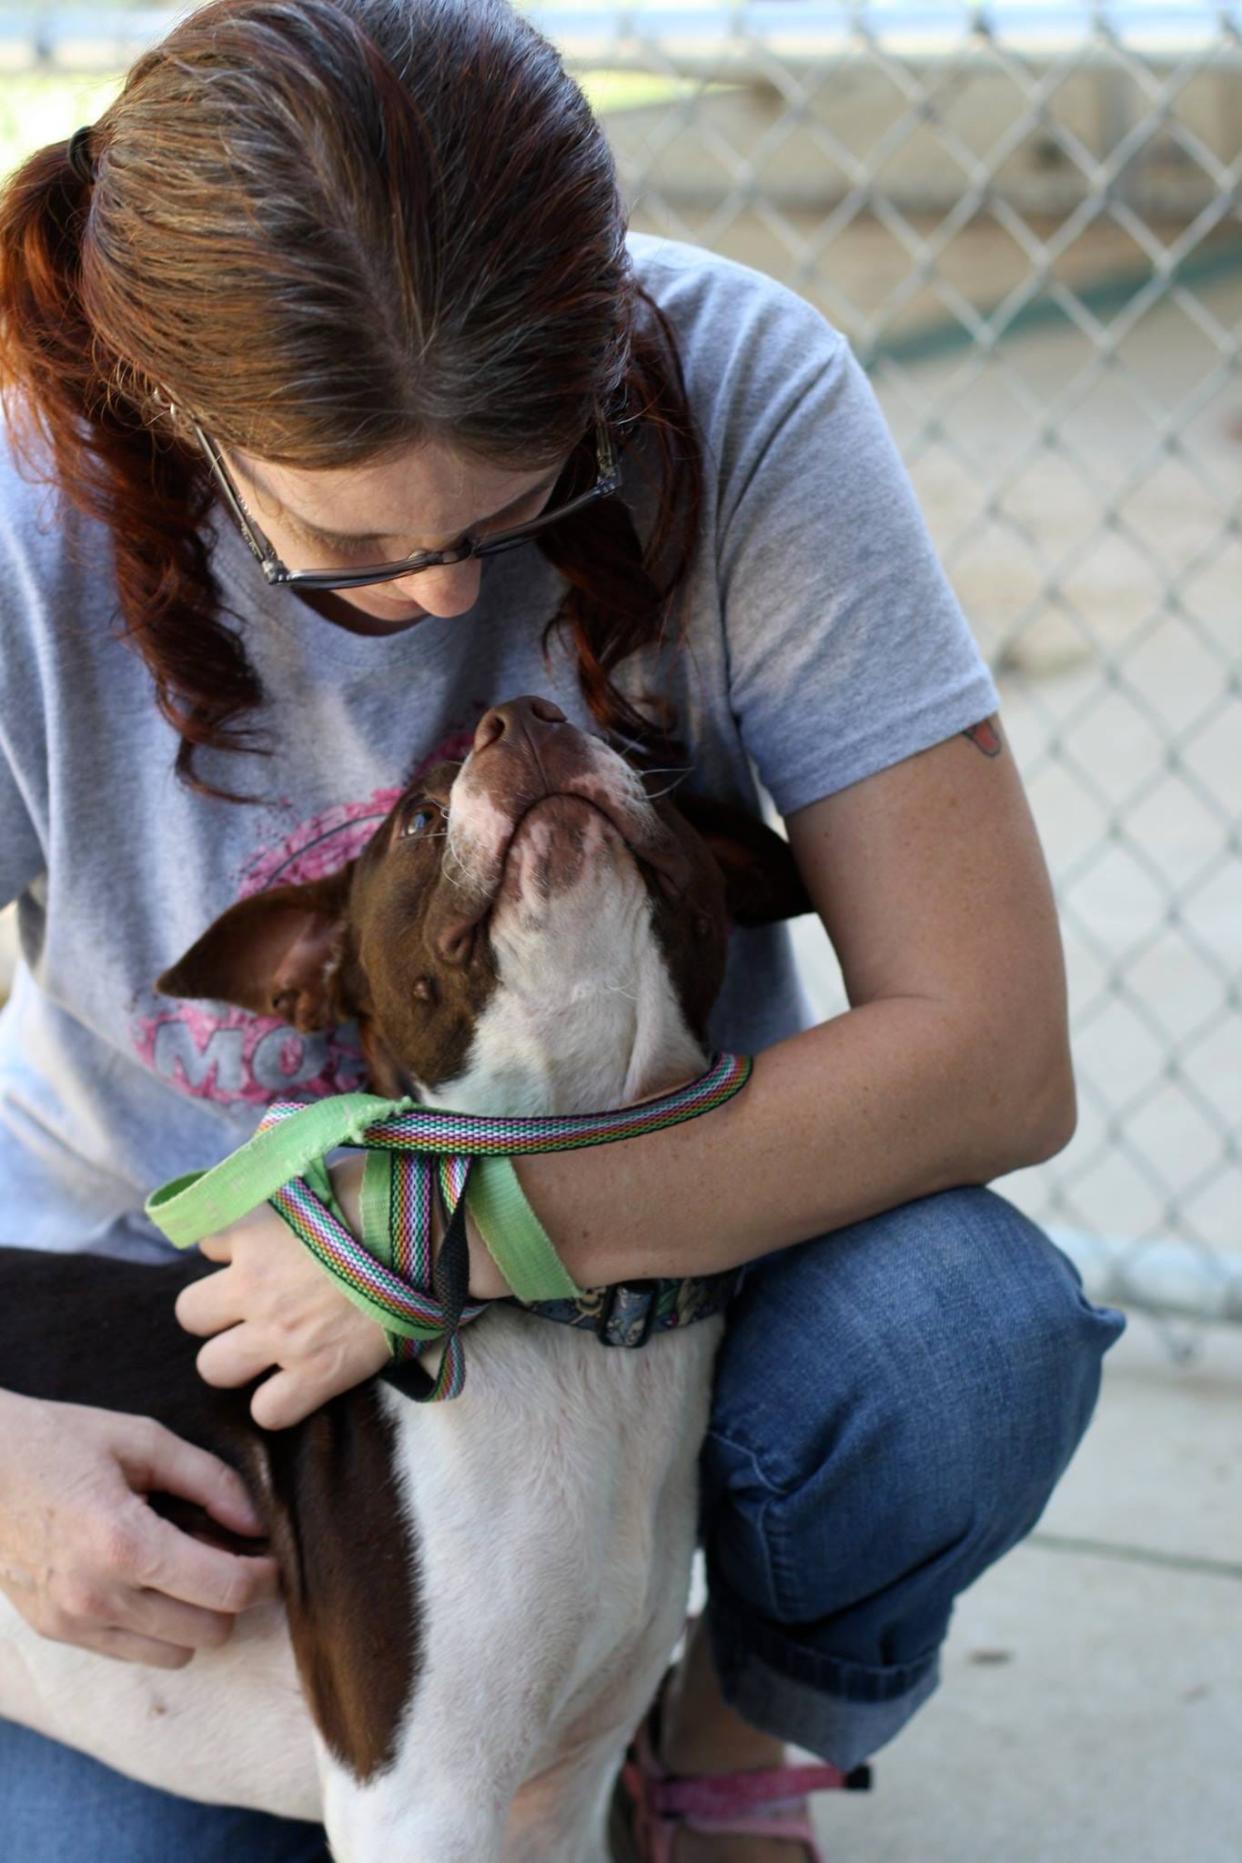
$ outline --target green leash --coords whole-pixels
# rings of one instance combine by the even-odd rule
[[[496,1264],[519,1303],[548,1318],[593,1327],[605,1343],[642,1344],[653,1329],[687,1323],[723,1307],[736,1277],[732,1274],[583,1291],[573,1282],[522,1195],[508,1160],[518,1154],[577,1149],[641,1135],[697,1117],[732,1098],[750,1077],[751,1059],[720,1053],[698,1081],[642,1105],[603,1113],[516,1119],[464,1114],[356,1093],[309,1103],[276,1102],[250,1141],[212,1170],[175,1179],[151,1195],[146,1213],[176,1247],[188,1248],[267,1200],[354,1304],[385,1328],[394,1357],[413,1361],[435,1341],[445,1346],[438,1374],[410,1393],[425,1402],[455,1397],[464,1385],[465,1364],[459,1329],[492,1305],[468,1299],[467,1201]],[[367,1150],[362,1189],[362,1241],[349,1230],[334,1199],[325,1159],[340,1146]],[[432,1202],[438,1195],[447,1218],[443,1241],[433,1264],[431,1254]],[[635,1289],[644,1289],[645,1309],[635,1314]]]

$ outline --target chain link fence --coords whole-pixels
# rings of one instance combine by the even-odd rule
[[[753,0],[742,5],[551,5],[529,9],[585,82],[608,125],[637,227],[713,247],[785,280],[847,333],[868,368],[911,472],[942,556],[1000,684],[1006,721],[1054,876],[1066,942],[1080,1092],[1080,1130],[1061,1157],[1003,1186],[1079,1258],[1094,1293],[1152,1313],[1174,1353],[1190,1351],[1201,1318],[1242,1319],[1242,965],[1242,680],[1239,654],[1242,272],[1242,6],[1150,1],[1000,0],[989,6]],[[41,142],[91,116],[102,74],[120,69],[167,21],[137,10],[95,14],[0,12],[1,135]],[[799,935],[817,1007],[833,1014],[845,1001],[822,936],[812,924]]]

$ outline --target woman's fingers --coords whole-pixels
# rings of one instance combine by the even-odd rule
[[[272,1346],[266,1341],[263,1329],[245,1321],[215,1335],[197,1353],[196,1364],[200,1375],[207,1383],[220,1388],[238,1388],[271,1368],[274,1361]]]
[[[175,1317],[184,1330],[196,1336],[207,1336],[235,1324],[245,1317],[242,1290],[235,1276],[226,1271],[211,1274],[186,1286],[178,1296],[174,1306]]]
[[[346,1343],[336,1350],[323,1352],[293,1369],[279,1369],[259,1385],[252,1398],[250,1407],[253,1420],[264,1429],[285,1429],[299,1422],[331,1399],[354,1388],[388,1364],[390,1356],[387,1338],[376,1323],[358,1315]]]
[[[117,1629],[174,1647],[196,1650],[222,1647],[227,1642],[236,1621],[233,1614],[196,1608],[153,1590],[129,1593],[118,1616]]]
[[[147,1509],[150,1529],[143,1555],[136,1565],[135,1578],[144,1590],[150,1589],[211,1614],[236,1614],[276,1595],[278,1584],[278,1566],[270,1555],[237,1555],[201,1542]]]
[[[154,1419],[144,1418],[117,1419],[110,1446],[130,1486],[143,1494],[159,1490],[199,1505],[218,1523],[240,1534],[256,1534],[265,1531],[238,1472],[213,1454],[181,1438]]]
[[[74,1645],[117,1660],[148,1665],[171,1670],[185,1667],[193,1657],[194,1650],[119,1629],[103,1629],[77,1634],[71,1639]]]
[[[118,1585],[100,1587],[88,1598],[79,1579],[77,1592],[68,1591],[66,1605],[54,1605],[44,1627],[55,1638],[117,1654],[101,1640],[118,1638],[130,1639],[134,1645],[161,1652],[164,1666],[176,1666],[189,1660],[196,1651],[223,1647],[231,1634],[236,1618],[228,1612],[200,1609],[154,1591]],[[67,1607],[89,1603],[94,1622]],[[146,1661],[158,1658],[135,1651],[129,1659]]]
[[[205,1258],[218,1263],[227,1263],[232,1261],[235,1231],[235,1227],[203,1237],[198,1245],[200,1252]]]
[[[181,1291],[175,1316],[186,1331],[205,1340],[195,1360],[201,1378],[219,1389],[236,1389],[268,1375],[251,1403],[252,1416],[264,1429],[286,1428],[302,1420],[330,1398],[357,1385],[385,1365],[389,1355],[385,1334],[373,1319],[359,1312],[274,1213],[263,1209],[204,1241],[200,1248],[209,1259],[229,1264],[222,1272],[205,1276]]]
[[[280,1370],[262,1382],[251,1399],[251,1416],[261,1428],[274,1430],[287,1428],[300,1421],[327,1399],[315,1391],[308,1391],[303,1381],[294,1374]]]

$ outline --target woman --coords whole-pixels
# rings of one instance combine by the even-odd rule
[[[273,1022],[159,1000],[150,980],[240,893],[334,869],[354,853],[411,769],[465,746],[488,704],[530,690],[703,791],[758,807],[751,761],[776,802],[847,981],[850,1011],[810,1029],[782,932],[738,933],[713,1035],[759,1058],[747,1093],[709,1119],[615,1150],[523,1160],[521,1184],[580,1285],[752,1263],[729,1322],[701,1472],[710,1604],[661,1700],[658,1755],[672,1771],[728,1778],[778,1765],[788,1739],[848,1769],[891,1738],[932,1690],[954,1595],[1033,1525],[1087,1422],[1118,1316],[1088,1306],[1066,1261],[986,1181],[1056,1153],[1074,1126],[1061,956],[1047,878],[986,673],[937,564],[870,393],[841,338],[772,281],[693,249],[626,235],[606,144],[551,48],[497,0],[219,0],[142,59],[98,124],[28,160],[3,200],[3,368],[16,465],[3,476],[5,647],[0,683],[0,900],[19,899],[26,965],[0,1028],[0,1202],[21,1217],[11,1242],[157,1257],[161,1246],[139,1212],[152,1185],[232,1150],[276,1094],[343,1091],[359,1079],[349,1030],[302,1041]],[[134,1420],[43,1405],[12,1414],[0,1456],[0,1582],[39,1629],[129,1659],[179,1665],[272,1583],[267,1561],[231,1559],[191,1574],[180,1534],[149,1547],[144,1488],[175,1485],[240,1529],[250,1516],[228,1470]],[[385,1342],[264,1210],[209,1245],[221,1268],[181,1302],[207,1380],[232,1386],[269,1371],[252,1404],[260,1423],[286,1425],[382,1364]],[[155,1794],[16,1727],[0,1727],[0,1824],[26,1863],[63,1858],[93,1828],[110,1856],[318,1856],[318,1832]],[[799,1860],[810,1844],[672,1826],[643,1840],[676,1858]]]

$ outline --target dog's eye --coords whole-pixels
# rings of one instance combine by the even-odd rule
[[[413,798],[403,806],[398,817],[397,838],[410,838],[432,832],[443,812],[439,805],[426,798]]]

